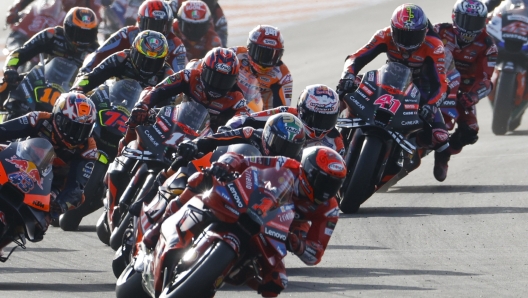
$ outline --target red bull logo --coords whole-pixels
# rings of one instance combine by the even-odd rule
[[[15,155],[10,158],[5,160],[13,165],[21,171],[13,173],[8,175],[8,177],[12,183],[18,186],[22,191],[27,193],[33,188],[35,183],[43,190],[42,179],[39,172],[34,163],[19,158]]]

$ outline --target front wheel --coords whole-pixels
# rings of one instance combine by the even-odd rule
[[[504,135],[508,130],[508,125],[511,115],[513,108],[513,101],[515,100],[516,88],[516,73],[502,72],[498,80],[496,94],[493,106],[492,130],[495,135]]]
[[[220,241],[213,244],[199,260],[194,263],[191,267],[184,271],[179,273],[168,286],[163,289],[160,298],[200,297],[211,297],[214,293],[214,284],[224,271],[232,262],[237,257],[234,251],[226,242]]]
[[[132,297],[137,298],[151,298],[143,289],[142,282],[142,276],[141,272],[136,272],[133,267],[133,265],[131,262],[126,268],[119,277],[116,283],[116,298],[128,298]]]
[[[109,245],[109,241],[111,233],[110,232],[109,226],[107,222],[107,212],[109,211],[104,211],[101,215],[96,224],[96,232],[98,237],[100,241],[107,245]]]
[[[359,209],[360,205],[366,201],[374,192],[375,181],[374,180],[376,173],[377,165],[383,145],[382,140],[374,136],[366,136],[355,167],[350,175],[352,175],[342,199],[340,203],[340,209],[345,213],[356,213]]]

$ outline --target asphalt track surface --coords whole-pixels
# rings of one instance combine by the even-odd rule
[[[478,143],[465,149],[461,155],[452,158],[447,180],[441,184],[434,179],[432,173],[432,157],[427,157],[419,168],[386,193],[375,194],[356,215],[342,215],[322,263],[309,268],[293,257],[286,258],[290,284],[280,297],[521,297],[525,297],[528,289],[528,202],[525,197],[528,192],[528,125],[526,121],[515,133],[500,137],[491,134],[491,109],[486,99],[478,105],[481,130]],[[111,272],[112,250],[97,240],[94,225],[99,212],[83,221],[78,232],[67,232],[51,227],[42,243],[29,243],[27,251],[16,251],[8,262],[0,265],[0,297],[114,297],[115,278]],[[287,47],[284,60],[292,70],[295,82],[295,97],[306,84],[323,83],[334,86],[340,74],[345,56],[368,41],[374,31],[387,25],[392,11],[402,1],[390,1],[382,5],[354,11],[314,23],[308,23],[283,30]],[[422,5],[433,22],[449,21],[451,1],[414,1]],[[218,293],[216,297],[260,297],[249,289],[229,287]],[[386,58],[380,58],[365,69],[377,68]]]

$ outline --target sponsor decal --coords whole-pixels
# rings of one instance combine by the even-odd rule
[[[329,236],[331,236],[333,233],[333,229],[325,228],[325,232],[324,233]]]
[[[375,78],[374,76],[374,72],[369,72],[368,75],[368,81],[374,82]]]
[[[330,163],[328,166],[328,168],[332,170],[337,172],[341,172],[345,170],[343,165],[340,163]]]
[[[401,125],[405,126],[412,125],[416,125],[420,122],[418,120],[414,120],[412,121],[403,121],[402,120]]]
[[[350,96],[351,101],[362,110],[366,109],[365,108],[365,106],[363,105],[356,99],[352,96]]]
[[[295,212],[291,211],[290,212],[283,214],[279,214],[279,220],[282,222],[287,222],[294,219],[295,217]]]
[[[279,240],[286,241],[287,237],[287,234],[281,231],[265,226],[264,231],[265,234],[273,238],[275,238]]]
[[[151,134],[149,131],[150,130],[145,130],[144,132],[147,137],[152,143],[153,145],[158,146],[159,146],[159,144]]]
[[[337,207],[334,208],[326,212],[325,215],[327,217],[338,217],[339,213],[339,208]]]
[[[372,91],[364,85],[362,84],[360,88],[363,91],[369,96],[372,96],[373,95],[373,91]],[[365,99],[369,100],[366,98],[365,98]]]
[[[417,111],[405,111],[404,110],[403,115],[417,115]]]
[[[245,127],[242,129],[244,137],[246,138],[250,138],[253,133],[253,128],[249,127]]]
[[[163,121],[159,120],[155,123],[164,131],[162,132],[166,132],[170,129],[165,124]]]
[[[33,189],[36,183],[40,189],[43,189],[42,182],[42,178],[35,164],[26,160],[22,159],[15,155],[10,158],[4,159],[9,163],[14,165],[20,171],[8,174],[8,178],[11,183],[19,188],[22,192],[27,193]]]
[[[444,100],[442,104],[444,106],[454,106],[456,105],[456,101],[454,100]]]
[[[222,72],[228,74],[230,73],[232,68],[228,65],[224,63],[218,63],[215,68],[216,68],[217,71]]]
[[[237,210],[233,209],[230,205],[226,204],[225,203],[224,207],[231,212],[237,216],[241,215],[240,214]]]
[[[408,110],[417,110],[419,109],[419,105],[417,104],[404,104],[404,108]]]
[[[434,51],[433,53],[438,55],[439,54],[445,53],[444,52],[444,47],[442,46],[438,46]]]
[[[228,190],[230,191],[231,195],[234,200],[236,204],[239,208],[243,208],[244,206],[244,202],[243,204],[242,198],[240,194],[234,184],[235,183],[228,183],[227,186]]]
[[[272,46],[276,46],[277,44],[278,43],[274,40],[270,39],[264,39],[263,42],[264,44]]]

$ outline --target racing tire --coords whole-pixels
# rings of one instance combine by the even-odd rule
[[[374,181],[378,161],[382,150],[383,144],[380,138],[373,136],[366,136],[355,167],[352,172],[350,181],[340,203],[340,208],[342,212],[347,214],[356,213],[359,209],[361,204],[365,202],[374,192]]]
[[[224,271],[233,261],[236,257],[235,251],[226,243],[221,240],[212,244],[205,254],[190,267],[176,276],[169,285],[164,288],[159,298],[203,297],[211,297],[213,293],[212,285],[214,284]]]
[[[120,223],[119,227],[118,227],[112,231],[112,232],[109,239],[109,244],[111,248],[115,251],[116,251],[122,246],[123,242],[123,238],[126,231],[131,221],[132,217],[131,213],[129,212],[128,211],[125,217]]]
[[[125,269],[119,277],[116,282],[116,298],[128,298],[132,297],[137,298],[150,298],[150,296],[144,291],[142,283],[142,272],[136,272],[133,267],[133,265],[131,262]]]
[[[96,224],[96,232],[98,237],[100,241],[107,245],[109,245],[110,235],[111,235],[108,223],[107,222],[107,211],[106,211],[101,214]]]
[[[513,102],[515,98],[516,90],[516,73],[502,72],[498,80],[497,87],[496,95],[494,101],[493,109],[492,126],[492,130],[495,135],[504,135],[508,131],[509,125],[509,121],[513,108]]]
[[[112,269],[115,277],[118,278],[126,268],[130,262],[130,257],[131,247],[127,244],[122,244],[124,245],[120,248],[122,249],[117,250],[112,261]]]

